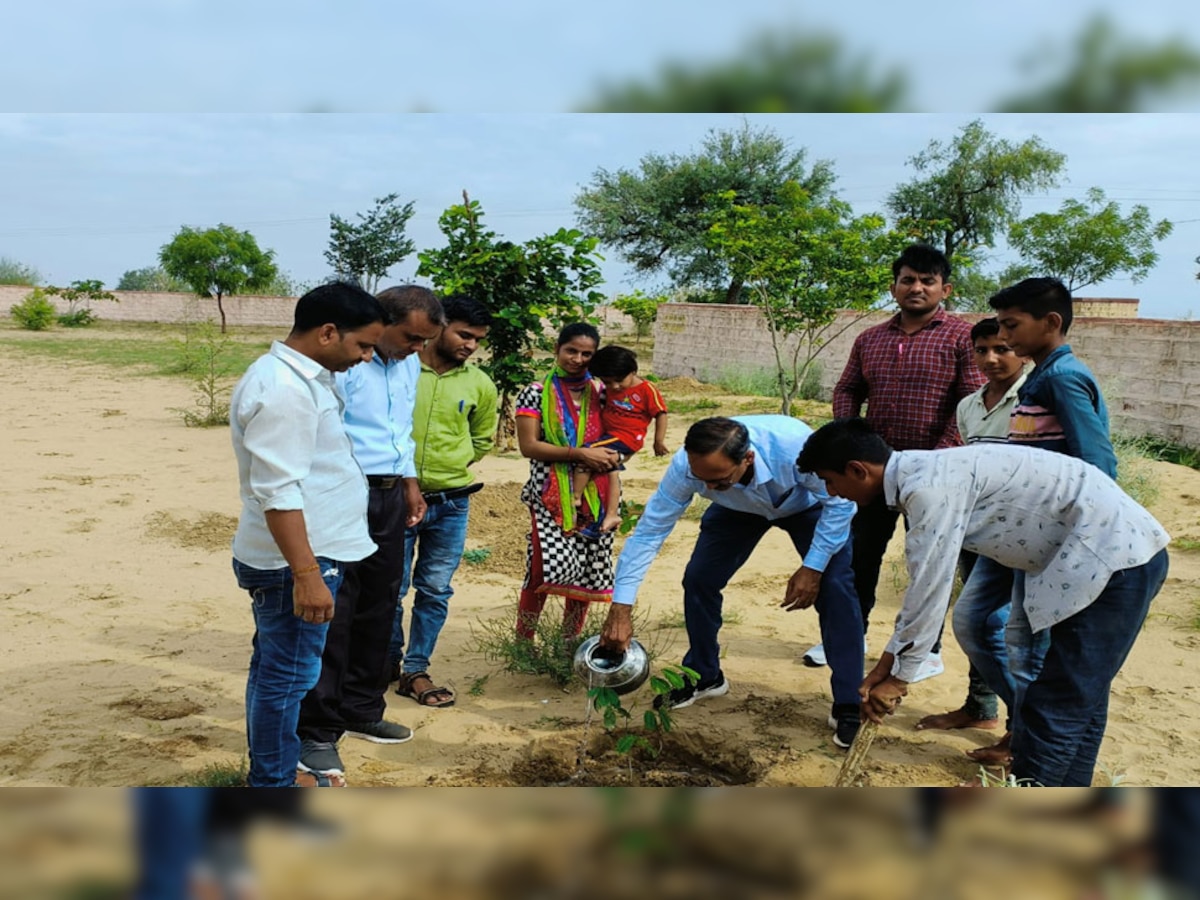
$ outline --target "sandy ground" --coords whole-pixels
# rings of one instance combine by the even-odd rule
[[[227,429],[187,429],[170,408],[189,405],[189,387],[180,381],[116,374],[113,369],[41,362],[9,367],[4,397],[3,564],[0,594],[7,620],[0,646],[0,784],[96,786],[180,784],[212,764],[237,766],[244,756],[243,692],[252,632],[247,598],[233,583],[228,548],[238,508],[236,474]],[[594,722],[584,728],[587,706],[584,689],[561,690],[545,677],[509,675],[478,652],[478,637],[490,624],[511,618],[522,571],[527,520],[517,498],[527,463],[511,454],[488,457],[478,468],[488,488],[474,499],[469,547],[492,551],[483,563],[464,565],[431,671],[459,692],[455,708],[433,711],[389,693],[389,717],[416,729],[414,741],[390,748],[348,738],[341,748],[353,784],[382,786],[580,783],[580,757],[590,761],[586,781],[672,784],[830,785],[844,756],[830,741],[828,670],[804,668],[799,657],[819,634],[814,613],[779,610],[784,581],[798,563],[782,533],[769,535],[727,591],[723,665],[733,687],[729,695],[677,713],[675,736],[651,770],[634,772],[603,752],[603,734]],[[1200,732],[1200,713],[1191,686],[1200,682],[1197,604],[1200,593],[1200,551],[1173,550],[1170,577],[1115,687],[1098,781],[1155,786],[1200,784],[1200,758],[1190,751]],[[880,733],[863,774],[868,785],[950,785],[975,773],[963,751],[994,741],[995,732],[916,732],[912,726],[923,715],[957,707],[965,690],[966,662],[955,646],[946,646],[946,674],[914,687],[900,713]],[[659,653],[658,664],[676,663],[684,651],[679,581],[698,525],[685,519],[650,572],[638,605],[642,640]],[[1200,540],[1200,471],[1154,462],[1162,496],[1152,509],[1176,539]],[[895,542],[885,566],[868,665],[883,646],[904,580]],[[628,472],[627,492],[635,500],[648,496],[665,462],[640,456]],[[648,689],[630,698],[636,720],[650,702]]]

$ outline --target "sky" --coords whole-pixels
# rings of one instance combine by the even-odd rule
[[[1182,38],[1200,47],[1200,18],[1184,0],[1139,0],[1136,5],[1107,0],[1008,0],[1002,5],[954,0],[925,0],[918,5],[872,0],[823,4],[808,0],[606,0],[602,7],[551,0],[452,0],[425,4],[358,0],[130,0],[43,0],[8,5],[3,16],[4,52],[0,56],[0,110],[54,112],[292,112],[319,109],[338,111],[553,112],[583,108],[600,85],[651,78],[666,61],[701,64],[742,54],[755,34],[835,37],[846,59],[859,59],[873,72],[899,71],[912,86],[911,108],[932,111],[992,110],[1000,96],[1056,69],[1082,24],[1098,14],[1108,15],[1128,41]]]
[[[693,152],[710,128],[740,128],[742,115],[458,114],[0,114],[0,255],[34,267],[48,284],[96,278],[112,288],[126,270],[156,265],[158,250],[184,225],[205,227],[226,223],[253,233],[261,246],[275,251],[278,265],[298,282],[318,283],[331,274],[325,260],[331,212],[349,218],[370,208],[375,198],[393,192],[416,204],[407,232],[419,249],[443,245],[436,217],[466,191],[483,205],[486,225],[505,238],[520,241],[576,224],[573,199],[598,169],[636,168],[645,153]],[[1023,199],[1022,215],[1056,210],[1066,197],[1081,198],[1096,185],[1127,209],[1135,202],[1176,223],[1175,232],[1158,246],[1161,261],[1140,285],[1119,279],[1080,291],[1084,296],[1138,297],[1142,318],[1200,317],[1200,170],[1195,163],[1200,142],[1200,116],[1182,114],[1072,115],[929,114],[749,116],[750,123],[769,126],[814,160],[832,160],[839,194],[860,212],[883,211],[886,194],[914,174],[906,161],[933,140],[946,141],[976,116],[995,134],[1018,143],[1034,135],[1067,156],[1066,181],[1061,188]],[[612,248],[602,248],[606,294],[662,285],[635,277]],[[385,284],[412,280],[417,263],[415,255],[393,268]],[[1002,250],[993,257],[999,264],[1011,258]]]

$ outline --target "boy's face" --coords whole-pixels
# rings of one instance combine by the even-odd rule
[[[610,377],[603,377],[600,379],[608,392],[623,391],[633,386],[636,377],[636,373],[630,373],[620,378]]]
[[[1003,383],[1015,379],[1023,367],[1023,359],[1015,353],[1006,342],[997,335],[980,337],[974,340],[974,357],[977,368],[991,383]]]
[[[996,310],[996,316],[1000,329],[999,338],[1018,356],[1039,360],[1057,345],[1061,320],[1057,314],[1052,313],[1041,319],[1037,319],[1032,314],[1014,308]]]

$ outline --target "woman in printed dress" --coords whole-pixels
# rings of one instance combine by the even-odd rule
[[[585,322],[566,326],[557,337],[554,369],[544,380],[527,386],[516,398],[516,428],[520,453],[530,460],[530,477],[520,497],[530,507],[532,524],[528,546],[526,575],[520,595],[516,631],[521,638],[532,639],[547,596],[553,594],[564,597],[563,637],[569,640],[580,635],[590,602],[611,602],[613,579],[613,531],[602,532],[598,540],[585,538],[579,530],[591,521],[601,521],[607,499],[607,478],[590,481],[580,509],[572,503],[571,470],[576,465],[596,471],[610,471],[618,462],[616,451],[582,446],[602,434],[600,416],[602,386],[588,374],[588,363],[600,343],[598,330]]]

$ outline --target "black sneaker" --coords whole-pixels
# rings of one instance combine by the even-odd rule
[[[309,740],[302,740],[300,759],[297,767],[302,771],[322,775],[331,775],[344,776],[345,772],[344,765],[337,751],[336,744],[331,742],[321,742]]]
[[[848,749],[854,741],[860,727],[860,708],[858,704],[834,704],[828,722],[829,726],[834,729],[833,743],[843,749]]]
[[[346,723],[346,734],[383,744],[397,744],[406,742],[414,736],[412,730],[403,725],[381,720],[373,723]]]
[[[664,695],[660,694],[654,698],[653,705],[655,709],[660,709],[665,705],[672,709],[680,709],[691,705],[695,702],[710,697],[723,696],[729,692],[729,684],[723,673],[719,673],[715,681],[704,683],[694,684],[687,677],[683,687],[675,689]]]

